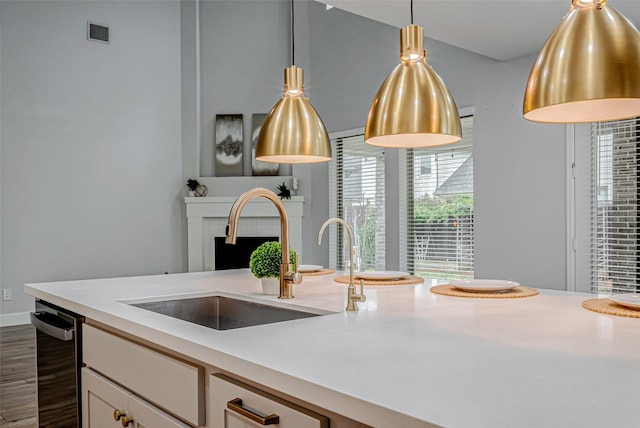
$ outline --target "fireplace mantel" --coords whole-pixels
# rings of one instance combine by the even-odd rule
[[[188,223],[188,262],[189,272],[195,272],[215,269],[215,257],[213,243],[215,236],[224,236],[230,209],[237,198],[230,196],[217,196],[215,197],[186,197],[185,200]],[[241,213],[241,218],[238,228],[238,236],[280,236],[280,224],[278,212],[273,203],[263,198],[257,198],[247,203]],[[283,200],[289,220],[289,231],[290,247],[299,252],[302,248],[302,221],[304,196],[294,196],[289,200]]]

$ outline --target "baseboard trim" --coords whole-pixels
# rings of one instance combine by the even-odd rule
[[[30,323],[30,312],[20,312],[18,313],[14,313],[0,314],[0,327],[4,327],[28,324]]]

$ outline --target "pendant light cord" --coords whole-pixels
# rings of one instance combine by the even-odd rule
[[[291,0],[291,64],[295,66],[295,40],[294,21],[294,16],[295,18],[294,9],[294,0]]]
[[[415,24],[414,23],[414,19],[413,4],[413,0],[411,0],[410,5],[411,21],[411,25]]]

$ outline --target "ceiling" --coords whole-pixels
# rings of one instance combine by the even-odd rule
[[[572,0],[414,0],[414,23],[424,27],[426,37],[450,44],[485,56],[504,61],[532,54],[537,53],[560,20],[569,10]],[[316,0],[343,10],[400,28],[410,24],[410,0]],[[607,5],[615,8],[640,28],[640,0],[608,0]]]

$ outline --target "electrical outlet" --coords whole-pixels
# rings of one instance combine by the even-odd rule
[[[3,289],[2,297],[3,301],[8,301],[12,300],[12,289]]]

